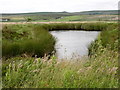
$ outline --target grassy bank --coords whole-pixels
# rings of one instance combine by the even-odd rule
[[[60,23],[58,24],[35,24],[17,25],[7,25],[3,26],[3,30],[2,31],[3,35],[2,40],[3,38],[3,44],[2,49],[3,49],[2,53],[3,57],[10,57],[18,55],[26,54],[32,56],[34,55],[41,56],[41,57],[45,55],[43,54],[50,54],[54,49],[55,40],[52,36],[48,31],[57,30],[81,30],[92,31],[96,30],[101,31],[105,29],[106,27],[110,26],[109,23],[77,23],[76,24],[72,23]],[[112,27],[115,27],[116,24],[112,24]]]
[[[117,23],[108,23],[100,22],[102,23],[99,22],[97,23],[57,23],[53,24],[55,23],[47,24],[41,24],[41,28],[42,27],[50,31],[55,30],[78,30],[93,31],[99,31],[108,30],[110,27],[111,30],[117,27],[118,26]]]
[[[75,30],[75,29],[80,30],[80,29],[87,30],[97,30],[102,31],[97,40],[91,44],[90,48],[89,49],[90,57],[85,60],[80,60],[65,61],[67,60],[60,61],[53,55],[52,55],[49,60],[48,58],[49,57],[45,56],[43,58],[39,58],[27,56],[25,57],[19,56],[10,58],[6,60],[3,60],[3,73],[2,71],[3,77],[3,87],[9,87],[36,88],[118,88],[118,77],[119,77],[117,72],[118,70],[118,61],[117,63],[118,57],[118,31],[117,24],[111,23],[87,23],[81,24],[77,23],[79,24],[48,24],[36,25],[36,29],[37,27],[47,30]],[[28,33],[30,32],[26,32],[26,34],[24,38],[28,38],[32,35]],[[19,42],[19,39],[14,40],[10,39],[12,41]],[[33,27],[35,25],[24,25],[26,26]],[[41,38],[46,37],[45,33]],[[6,34],[3,36],[4,40],[8,39],[4,37]],[[40,36],[38,35],[34,34],[36,35],[34,36]],[[23,39],[20,41],[25,40]],[[39,34],[39,33],[40,32],[36,33]],[[16,36],[21,36],[19,35],[18,35]],[[48,42],[47,40],[46,43]],[[30,51],[31,53],[31,48]]]
[[[48,31],[41,27],[37,25],[11,25],[7,26],[4,26],[2,31],[3,33],[3,42],[2,49],[3,49],[2,53],[3,57],[10,57],[23,54],[29,55],[31,56],[36,55],[41,57],[45,55],[43,54],[47,54],[47,55],[51,53],[54,49],[55,40],[54,38]]]

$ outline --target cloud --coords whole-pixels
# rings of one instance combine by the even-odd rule
[[[75,12],[83,11],[96,10],[113,10],[118,8],[118,1],[120,0],[1,0],[0,7],[0,11],[4,13],[14,13],[29,12],[58,12],[62,11]]]

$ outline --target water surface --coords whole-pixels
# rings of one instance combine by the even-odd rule
[[[60,30],[62,31],[52,31],[50,32],[57,40],[55,47],[56,51],[56,54],[59,59],[63,59],[67,58],[65,59],[77,58],[81,58],[83,56],[87,56],[88,54],[88,47],[92,41],[94,41],[97,37],[99,33],[98,31],[64,31]]]

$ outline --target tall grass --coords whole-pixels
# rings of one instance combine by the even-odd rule
[[[47,54],[50,54],[54,49],[55,41],[54,37],[52,37],[48,31],[55,30],[81,30],[92,31],[96,30],[100,31],[107,30],[105,29],[109,26],[115,27],[116,25],[117,24],[105,23],[59,23],[57,24],[35,24],[19,25],[10,25],[4,26],[2,31],[3,33],[3,56],[8,57],[19,55],[23,54],[24,53],[31,55],[35,55],[35,54],[39,56],[44,56],[45,52]]]
[[[49,31],[56,30],[79,30],[92,31],[102,31],[107,29],[107,27],[112,26],[110,27],[114,27],[118,24],[110,23],[58,23],[54,24],[55,23],[51,24],[47,24],[45,26],[45,24],[40,26],[47,28],[47,30],[51,30]]]
[[[119,32],[117,24],[113,24],[115,23],[111,24],[104,29],[103,30],[98,37],[96,41],[95,39],[95,43],[94,41],[89,47],[89,54],[90,56],[96,53],[97,50],[99,46],[98,44],[100,40],[102,47],[106,48],[113,51],[118,51],[119,34],[118,36],[118,34]]]
[[[20,44],[24,43],[21,45],[24,49],[24,52],[30,53],[33,52],[37,53],[38,55],[43,51],[48,52],[49,47],[47,45],[51,46],[52,47],[55,42],[51,42],[52,36],[48,34],[45,33],[49,32],[45,30],[43,31],[39,31],[38,27],[39,28],[50,30],[55,30],[53,29],[59,30],[68,29],[68,27],[80,29],[89,30],[100,30],[102,31],[95,42],[93,42],[89,48],[90,57],[85,60],[79,59],[78,60],[66,61],[67,60],[59,61],[54,55],[50,57],[50,60],[46,55],[44,58],[28,57],[16,57],[10,58],[6,60],[3,60],[3,66],[2,70],[3,80],[3,87],[6,88],[12,87],[17,88],[118,88],[120,84],[119,84],[118,80],[119,76],[117,72],[118,70],[118,62],[117,62],[119,54],[118,51],[118,31],[117,24],[109,23],[100,23],[92,24],[83,23],[81,24],[53,24],[35,25],[33,30],[34,30],[34,34],[32,31],[31,37]],[[6,43],[6,48],[8,44],[13,44],[15,43],[16,47],[17,48],[15,48],[11,50],[16,50],[19,45],[17,46],[18,42],[9,43],[7,44],[8,40]],[[43,44],[39,44],[41,46],[38,46],[39,40],[39,38],[44,38],[40,41]],[[10,51],[11,47],[3,51]]]
[[[15,31],[12,30],[14,29],[10,30],[11,29],[4,30],[4,27],[3,30],[3,41],[2,50],[3,48],[2,55],[5,57],[9,57],[18,55],[23,54],[25,54],[23,53],[33,56],[31,55],[36,55],[42,57],[40,56],[44,56],[44,54],[48,54],[47,55],[51,53],[54,49],[55,40],[53,36],[46,30],[45,30],[37,25],[32,25],[34,26],[30,27],[30,30],[28,30],[28,32],[27,33],[27,30],[26,31],[27,34],[29,32],[30,33],[28,35],[24,36],[24,35],[21,37],[18,36],[20,35],[16,32],[18,32],[17,30]],[[7,36],[6,35],[6,31],[8,35],[9,34],[11,35]],[[19,26],[18,30],[22,28],[20,28]],[[21,34],[23,32],[21,29]],[[28,29],[29,26],[25,29],[27,29]],[[9,28],[8,26],[7,28]],[[8,36],[9,38],[7,38]],[[10,40],[8,39],[10,38]],[[15,26],[16,28],[16,25]]]
[[[99,51],[98,51],[88,60],[84,60],[62,61],[61,62],[55,58],[53,55],[49,61],[46,56],[44,59],[38,58],[25,58],[17,57],[9,59],[9,63],[3,65],[3,87],[8,88],[8,87],[21,88],[118,88],[118,77],[117,72],[118,68],[117,63],[118,53],[116,52],[111,51],[102,47],[99,47]]]

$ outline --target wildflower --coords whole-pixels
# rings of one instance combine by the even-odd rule
[[[37,70],[33,70],[32,72],[39,72],[39,69],[35,69]]]
[[[109,68],[109,73],[111,73],[115,72],[116,74],[116,72],[118,68],[119,67],[114,67],[110,69]]]
[[[89,70],[93,68],[90,66],[86,68]]]
[[[18,66],[18,69],[23,67],[23,66],[21,62]]]
[[[13,67],[12,66],[11,62],[9,65],[9,68]]]
[[[81,72],[82,73],[85,71],[83,69],[79,69],[78,72],[79,74]]]

